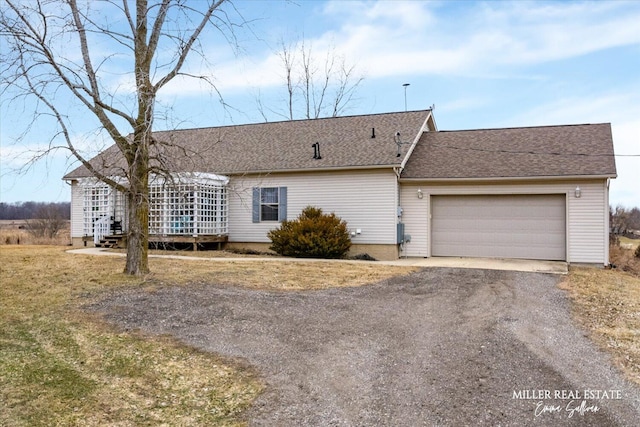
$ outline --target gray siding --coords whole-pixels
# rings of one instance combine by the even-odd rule
[[[407,234],[412,236],[411,242],[407,244],[403,255],[421,257],[432,256],[429,239],[431,221],[429,217],[430,207],[430,195],[472,195],[495,194],[565,194],[567,198],[567,261],[575,263],[587,263],[608,264],[608,196],[607,181],[603,179],[548,182],[514,182],[475,184],[433,184],[401,183],[400,203],[404,210],[403,215]],[[575,198],[575,190],[578,185],[581,189],[581,198]],[[423,199],[417,198],[417,191],[420,187],[423,193]]]
[[[306,206],[311,205],[322,208],[325,213],[333,212],[346,221],[351,230],[360,229],[362,233],[352,238],[353,244],[394,244],[396,236],[396,198],[397,190],[396,177],[391,169],[383,170],[307,173],[273,174],[267,176],[233,177],[230,182],[229,225],[229,242],[270,242],[266,235],[269,230],[278,227],[278,222],[267,222],[253,223],[252,218],[252,187],[287,187],[287,219],[295,219]]]
[[[71,237],[83,237],[83,190],[76,180],[71,181],[71,221],[70,225],[71,229]]]

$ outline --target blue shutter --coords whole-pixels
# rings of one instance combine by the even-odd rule
[[[278,221],[281,222],[287,219],[287,187],[280,187],[279,190],[279,204],[278,217]]]
[[[260,188],[254,187],[252,193],[252,219],[253,223],[259,223],[260,221]]]

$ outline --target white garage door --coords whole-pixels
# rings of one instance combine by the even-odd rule
[[[552,260],[566,260],[565,195],[492,195],[490,196],[432,196],[431,247],[433,256],[495,257]]]

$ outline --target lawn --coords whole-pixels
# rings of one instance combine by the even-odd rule
[[[568,290],[573,302],[572,311],[575,319],[589,331],[592,339],[602,348],[612,355],[618,367],[635,383],[640,384],[640,279],[637,258],[633,258],[631,250],[627,249],[628,253],[624,252],[620,253],[612,251],[612,260],[625,268],[614,270],[590,268],[572,268],[568,278],[561,284],[562,288]]]
[[[631,239],[627,237],[624,236],[620,236],[619,239],[620,245],[624,247],[626,249],[631,249],[633,250],[640,245],[640,239]]]
[[[243,425],[242,413],[264,388],[258,375],[249,368],[185,346],[166,337],[150,337],[116,330],[84,312],[81,307],[109,291],[124,287],[139,286],[150,291],[165,284],[188,286],[192,283],[210,283],[248,286],[279,291],[361,285],[416,270],[412,268],[386,266],[367,263],[343,263],[231,262],[219,263],[162,259],[150,259],[152,274],[142,280],[123,275],[124,257],[97,257],[67,254],[62,246],[0,245],[0,403],[0,426],[89,425]]]
[[[183,345],[167,337],[151,337],[115,329],[83,311],[82,306],[113,290],[136,286],[152,292],[160,286],[202,284],[237,285],[277,291],[302,290],[361,285],[412,272],[416,268],[387,266],[374,263],[284,262],[181,260],[151,258],[150,263],[153,273],[142,279],[132,278],[122,274],[125,258],[66,254],[62,246],[0,245],[0,426],[89,425],[244,425],[243,413],[264,388],[259,375],[246,366]],[[634,382],[640,383],[640,278],[624,271],[574,268],[561,286],[572,296],[574,317],[591,331],[592,338],[613,355],[616,362]]]

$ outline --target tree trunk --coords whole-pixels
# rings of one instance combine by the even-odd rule
[[[147,163],[142,163],[138,158],[130,168],[130,186],[127,194],[128,204],[128,214],[129,220],[127,238],[127,260],[125,270],[126,274],[139,276],[149,273],[148,257],[149,223],[149,191]]]

